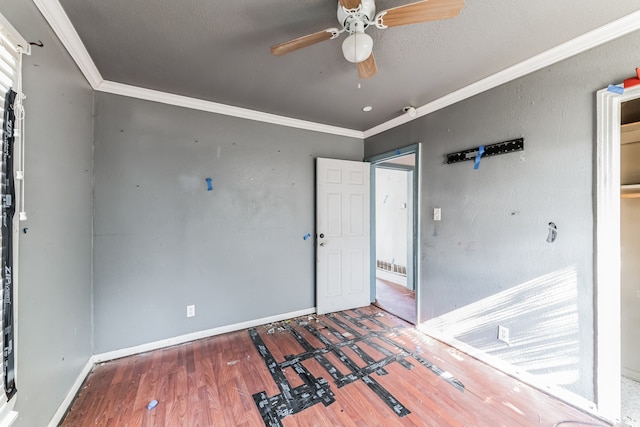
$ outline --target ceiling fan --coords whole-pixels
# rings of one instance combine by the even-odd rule
[[[344,40],[342,48],[345,59],[357,65],[360,78],[365,79],[371,77],[377,73],[377,68],[372,51],[373,45],[373,40],[365,31],[371,24],[380,29],[449,18],[456,16],[460,12],[465,0],[425,0],[385,10],[375,15],[375,0],[339,0],[337,6],[337,17],[342,29],[330,28],[294,39],[271,47],[271,54],[280,56],[323,41],[337,38],[342,32],[346,32],[350,35]]]

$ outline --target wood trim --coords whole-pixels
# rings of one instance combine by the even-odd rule
[[[316,313],[315,307],[314,307],[306,309],[235,324],[183,335],[142,345],[94,355],[89,359],[55,413],[49,422],[48,427],[57,427],[64,417],[67,411],[88,375],[90,374],[96,364],[124,357],[138,354],[187,342],[261,325]]]
[[[71,405],[76,396],[80,390],[85,380],[92,370],[96,363],[93,356],[91,356],[81,371],[65,397],[52,417],[48,424],[48,427],[57,427],[64,417],[68,409]]]
[[[630,369],[626,368],[622,368],[622,375],[626,377],[635,381],[640,382],[640,372]]]
[[[640,142],[640,122],[631,123],[625,124],[621,126],[621,138],[620,142],[622,145],[636,143]]]
[[[360,131],[296,119],[218,103],[139,87],[110,81],[103,81],[94,89],[97,91],[119,95],[155,102],[197,110],[230,116],[272,124],[301,129],[360,139],[364,139],[364,133]]]
[[[365,139],[451,105],[562,60],[627,34],[640,28],[640,11],[637,11],[515,65],[418,108],[416,116],[412,118],[405,114],[364,131],[338,128],[332,126],[228,106],[228,109],[222,108],[223,104],[211,103],[222,110],[213,112],[234,116],[234,112],[241,110],[243,114],[239,117],[281,125],[328,133],[339,130],[339,135]],[[121,85],[114,82],[105,82],[58,0],[33,0],[36,5],[94,89],[109,92],[112,85]],[[185,97],[158,92],[163,94],[164,101],[155,101],[171,104],[172,99],[181,103],[173,105],[183,106]],[[197,106],[205,106],[206,101],[194,100],[188,108],[198,109]],[[121,95],[136,97],[137,90],[128,90],[128,94],[120,93]],[[202,111],[211,111],[212,105]],[[137,88],[144,92],[147,89]]]
[[[91,86],[95,89],[103,80],[101,75],[64,10],[58,0],[34,0],[35,4],[51,27],[81,71]]]
[[[543,383],[534,376],[500,359],[456,339],[441,333],[435,329],[422,325],[418,325],[417,329],[421,332],[474,358],[528,385],[553,396],[558,399],[586,412],[596,416],[602,416],[597,409],[596,405],[583,397],[557,386],[550,386]]]
[[[595,316],[596,328],[594,336],[596,340],[595,369],[595,398],[601,414],[610,419],[619,419],[621,397],[619,384],[620,372],[620,329],[619,325],[620,313],[620,254],[619,241],[620,219],[620,200],[619,196],[620,180],[620,114],[621,104],[618,97],[606,90],[600,90],[597,95],[597,144],[596,153],[597,157],[596,184],[596,266],[595,289],[596,307]]]
[[[620,164],[621,103],[640,97],[640,86],[634,88],[626,89],[622,95],[614,94],[603,88],[597,94],[596,195],[595,276],[595,338],[596,342],[595,367],[595,397],[600,415],[611,420],[619,420],[621,399],[620,388],[621,363],[620,314]]]
[[[284,320],[316,313],[316,307],[300,310],[267,317],[228,325],[191,333],[149,343],[117,350],[94,355],[93,358],[94,363],[100,363],[111,360],[171,346],[217,335]]]
[[[516,425],[521,426],[564,424],[559,420],[570,420],[574,423],[608,424],[495,370],[487,365],[417,331],[399,319],[369,306],[359,310],[314,317],[312,321],[302,323],[296,319],[280,324],[272,331],[266,326],[226,334],[117,360],[97,366],[86,382],[61,426],[95,425],[242,426],[276,425],[299,426],[315,425],[353,427],[365,425],[393,427],[408,426]],[[158,405],[151,412],[145,406],[154,399]]]
[[[640,11],[637,11],[546,51],[497,73],[451,93],[416,109],[417,113],[415,117],[411,118],[405,114],[369,129],[364,132],[365,139],[373,136],[466,99],[543,68],[617,38],[634,31],[640,29]]]
[[[620,189],[621,191],[621,197],[631,199],[636,198],[640,198],[640,184],[630,184],[628,185],[621,185]]]

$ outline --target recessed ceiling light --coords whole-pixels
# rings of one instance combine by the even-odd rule
[[[371,106],[365,106],[361,109],[363,110],[361,111],[368,112],[372,111],[373,107]]]

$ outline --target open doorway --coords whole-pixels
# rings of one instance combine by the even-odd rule
[[[372,164],[371,172],[372,186],[372,281],[371,294],[373,303],[384,310],[413,324],[417,323],[416,283],[416,256],[418,228],[417,213],[417,145],[368,159]]]
[[[620,288],[621,297],[620,306],[621,367],[621,421],[627,424],[640,426],[640,358],[640,327],[640,285],[640,265],[638,261],[640,257],[640,98],[622,103],[621,112],[620,147],[620,180],[621,188],[620,211],[620,247],[621,255]]]

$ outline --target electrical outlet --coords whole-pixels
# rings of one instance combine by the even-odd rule
[[[194,317],[195,315],[195,305],[188,305],[187,308],[187,317]]]
[[[508,344],[510,339],[510,332],[508,328],[500,325],[498,327],[498,340],[502,341]]]

